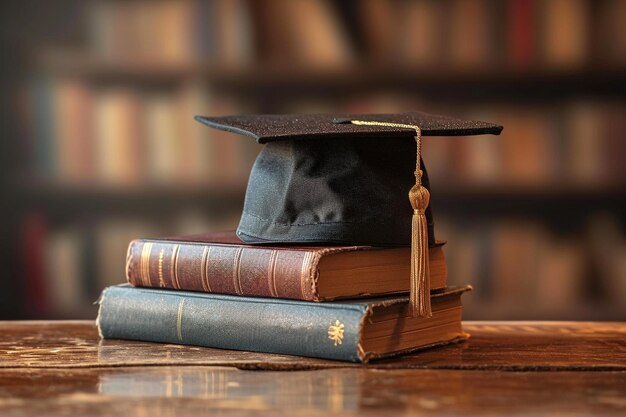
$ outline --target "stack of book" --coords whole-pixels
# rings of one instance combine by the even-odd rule
[[[420,151],[421,136],[499,134],[503,127],[479,121],[468,121],[419,112],[395,114],[361,115],[251,115],[212,117],[196,116],[196,120],[210,127],[252,137],[265,146],[252,167],[239,227],[236,232],[131,241],[128,251],[126,270],[129,285],[106,288],[101,297],[98,324],[102,337],[197,345],[211,347],[307,356],[361,362],[467,339],[461,324],[461,295],[470,287],[448,288],[443,243],[435,239],[432,212],[428,205],[430,184]]]
[[[409,314],[407,293],[409,289],[410,247],[385,248],[362,246],[263,246],[244,244],[232,231],[167,239],[144,239],[132,241],[129,246],[126,273],[129,284],[105,289],[101,297],[98,324],[102,337],[205,346],[219,348],[257,351],[366,362],[373,359],[463,340],[467,337],[461,326],[461,294],[470,288],[447,288],[447,264],[443,250],[444,242],[437,242],[429,253],[433,316],[429,318],[414,318]]]

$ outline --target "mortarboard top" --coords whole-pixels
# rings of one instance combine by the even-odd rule
[[[415,134],[414,130],[403,128],[376,126],[360,126],[344,123],[350,120],[363,120],[415,125],[419,126],[423,136],[457,136],[491,134],[498,134],[503,130],[501,126],[485,122],[456,119],[450,117],[419,112],[409,112],[394,114],[369,114],[365,115],[349,114],[262,115],[247,115],[216,117],[196,116],[196,120],[208,126],[252,137],[260,144],[284,140],[319,139],[332,137],[338,139],[377,137],[378,138],[399,137],[413,138]]]
[[[409,202],[408,193],[413,186],[425,191],[431,187],[421,157],[416,169],[416,160],[420,155],[421,136],[454,136],[488,134],[499,134],[503,127],[490,123],[464,120],[418,112],[375,114],[249,115],[216,117],[196,116],[196,120],[211,127],[252,137],[259,143],[266,144],[256,159],[250,175],[242,216],[237,231],[239,238],[248,243],[377,245],[384,246],[409,246],[417,247],[427,261],[426,244],[434,244],[434,223],[427,190],[421,209],[415,206],[415,193]],[[412,258],[420,270],[424,271],[423,262]],[[422,296],[430,312],[429,295]],[[357,125],[355,121],[367,124],[383,123],[388,125]],[[413,206],[414,217],[409,216]],[[415,292],[412,286],[412,299]]]

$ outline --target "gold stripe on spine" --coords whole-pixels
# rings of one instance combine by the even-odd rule
[[[150,286],[150,256],[153,245],[153,242],[145,242],[142,249],[140,260],[140,272],[142,284],[146,287]]]
[[[201,265],[201,284],[203,289],[207,292],[211,292],[208,276],[208,264],[210,256],[211,246],[206,246],[203,250]]]
[[[304,300],[307,296],[306,286],[308,281],[311,260],[313,256],[313,252],[306,252],[303,259],[302,263],[300,280],[301,288],[301,295]]]
[[[129,281],[133,281],[131,279],[132,273],[131,271],[134,267],[134,254],[136,246],[137,245],[135,241],[133,241],[129,244],[126,257],[125,270],[126,276]]]
[[[159,286],[161,287],[165,287],[165,285],[163,273],[163,267],[164,249],[159,250],[158,264],[158,268]]]
[[[175,244],[172,251],[171,262],[171,278],[174,288],[180,289],[180,285],[178,277],[178,257],[180,249],[180,244]]]
[[[177,318],[176,325],[177,337],[179,342],[183,342],[182,329],[182,324],[183,308],[185,300],[186,299],[181,299],[181,300],[178,306]]]
[[[272,250],[270,256],[268,266],[268,283],[270,294],[274,297],[278,297],[278,295],[276,287],[275,274],[276,263],[278,255],[278,250]]]
[[[240,261],[243,250],[243,247],[239,247],[237,250],[234,261],[233,268],[233,279],[235,290],[237,294],[242,295],[242,292],[240,278]]]

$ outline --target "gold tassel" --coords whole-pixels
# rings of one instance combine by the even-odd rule
[[[417,150],[416,172],[415,170],[416,183],[409,192],[409,199],[413,209],[412,226],[411,260],[410,295],[410,314],[414,317],[432,317],[430,294],[429,260],[428,227],[425,213],[430,199],[430,193],[421,183],[422,172],[420,168],[421,154],[421,130],[418,126],[405,124],[371,121],[350,120],[350,123],[357,125],[393,127],[405,128],[414,130]]]
[[[410,312],[413,317],[432,317],[430,294],[430,285],[429,268],[428,235],[427,223],[425,211],[429,203],[430,197],[429,192],[418,179],[418,184],[414,185],[409,192],[409,199],[414,210],[412,218],[412,240],[411,263],[410,300]],[[417,175],[422,175],[420,171]]]

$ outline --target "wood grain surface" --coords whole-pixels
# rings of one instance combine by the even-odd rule
[[[354,415],[435,414],[546,415],[558,414],[577,415],[623,414],[626,410],[626,372],[521,372],[430,370],[327,369],[323,370],[286,372],[276,371],[255,372],[226,367],[183,367],[161,366],[126,368],[39,369],[35,372],[13,369],[0,371],[0,415],[27,416],[115,415],[120,416],[196,416],[221,412],[230,414],[301,415],[331,414]]]
[[[0,416],[99,416],[112,415],[121,416],[281,415],[421,415],[444,414],[467,415],[626,415],[626,325],[622,323],[518,322],[468,322],[463,328],[473,335],[470,340],[456,345],[374,363],[367,366],[288,356],[125,341],[100,341],[93,322],[0,322]]]
[[[422,351],[414,354],[371,363],[368,367],[382,368],[475,369],[498,370],[626,370],[626,323],[536,322],[467,322],[463,329],[472,335],[469,341],[441,348]],[[116,340],[100,340],[94,323],[89,321],[53,322],[0,322],[0,368],[46,368],[175,365],[196,365],[233,366],[241,369],[294,370],[319,369],[343,367],[363,367],[356,364],[292,356],[206,348],[178,345]]]

